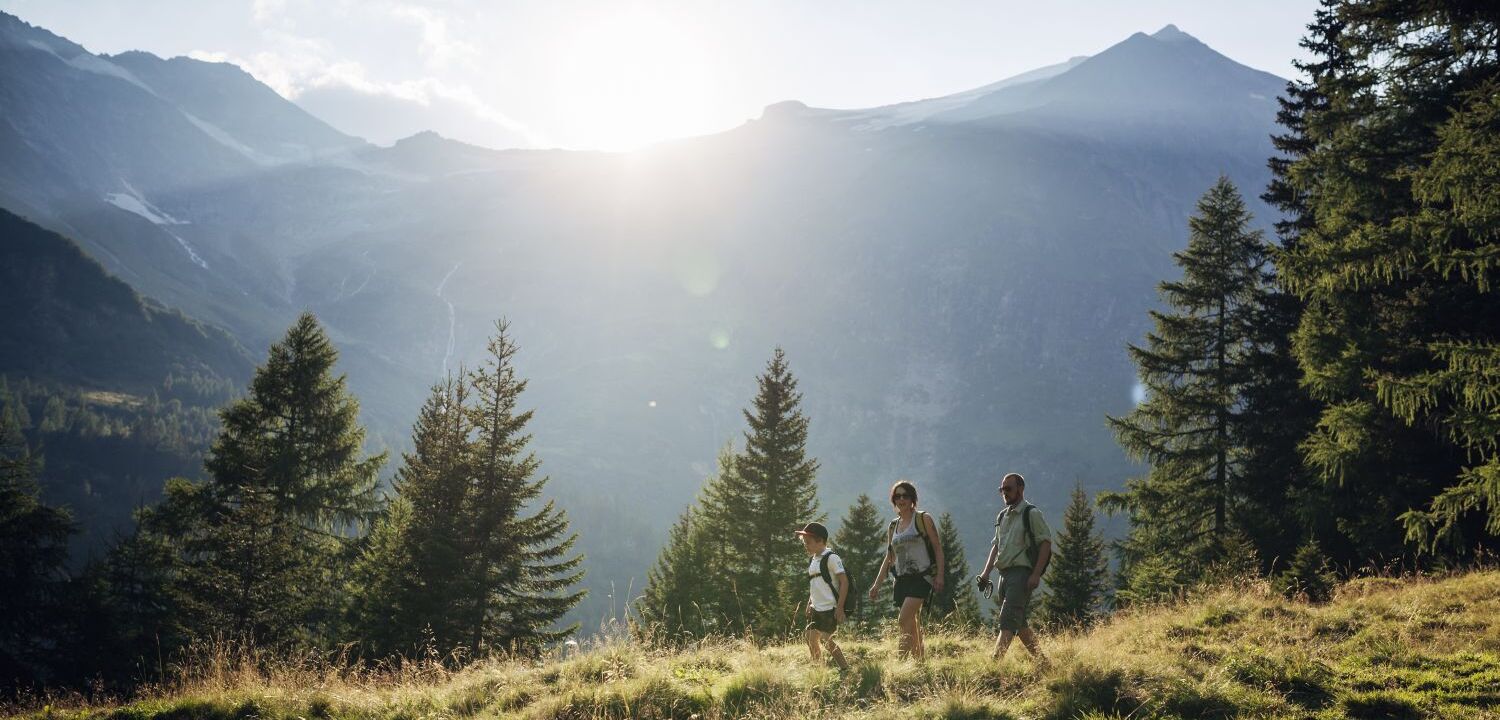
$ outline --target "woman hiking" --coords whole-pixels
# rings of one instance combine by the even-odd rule
[[[935,591],[942,591],[945,564],[936,524],[929,513],[917,511],[917,492],[914,484],[906,480],[898,480],[891,489],[891,501],[898,515],[889,526],[887,552],[868,595],[871,601],[876,600],[879,588],[894,564],[894,605],[899,611],[900,642],[898,651],[902,657],[911,656],[919,660],[924,659],[924,649],[919,617],[922,606]]]

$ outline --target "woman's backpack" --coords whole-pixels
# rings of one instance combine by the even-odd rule
[[[930,563],[928,567],[922,574],[927,575],[935,573],[937,559],[932,540],[926,531],[927,524],[925,518],[929,516],[925,511],[917,511],[913,520],[918,534],[924,542],[929,558]],[[893,537],[900,520],[899,516],[890,522],[888,530],[888,549],[894,556]]]

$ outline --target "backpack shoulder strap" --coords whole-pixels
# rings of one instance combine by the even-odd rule
[[[837,597],[837,588],[834,586],[829,567],[830,560],[832,552],[826,552],[821,555],[819,568],[821,577],[829,586],[834,592]]]
[[[1034,509],[1034,505],[1027,503],[1023,510],[1023,526],[1026,534],[1028,547],[1034,544],[1034,536],[1029,518],[1030,512]]]

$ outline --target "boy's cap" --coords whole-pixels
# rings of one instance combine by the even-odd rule
[[[800,530],[794,532],[798,535],[809,535],[824,541],[828,540],[828,532],[825,526],[817,522],[812,522],[807,524]]]

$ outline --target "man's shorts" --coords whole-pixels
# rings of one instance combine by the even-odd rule
[[[1029,609],[1031,594],[1028,584],[1032,569],[1024,566],[1017,566],[1000,570],[1000,584],[996,596],[1000,606],[998,623],[1002,631],[1019,631],[1028,627]]]
[[[902,607],[906,598],[913,597],[923,600],[924,602],[929,601],[933,591],[931,583],[925,575],[909,575],[907,576],[900,576],[896,578],[893,596],[894,606],[898,609]]]
[[[806,627],[809,630],[817,630],[826,634],[831,634],[836,631],[838,624],[835,614],[835,610],[830,609],[825,611],[813,610],[811,614],[811,618]]]

